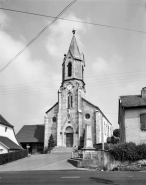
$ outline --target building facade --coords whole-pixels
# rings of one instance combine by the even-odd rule
[[[0,117],[0,154],[5,153],[6,153],[17,150],[21,150],[22,148],[19,143],[15,135],[14,128],[14,126],[9,123],[1,114]]]
[[[86,88],[85,90],[84,73],[85,64],[84,53],[80,54],[75,35],[75,30],[73,30],[73,35],[69,49],[67,55],[64,56],[62,67],[62,82],[58,92],[58,102],[46,112],[45,121],[44,144],[44,149],[46,149],[48,145],[48,141],[51,134],[52,134],[54,139],[57,146],[71,147],[75,146],[79,146],[85,129],[85,124],[91,124],[92,128],[92,132],[93,144],[101,143],[102,141],[106,142],[106,139],[112,135],[112,125],[98,107],[87,101],[85,98]]]
[[[119,113],[118,120],[120,131],[120,142],[133,142],[137,144],[146,143],[146,87],[144,88],[142,88],[141,95],[122,96],[120,96],[119,101]]]
[[[17,135],[18,140],[23,148],[28,150],[30,154],[36,154],[43,153],[44,141],[44,125],[24,125],[17,134],[16,137]]]

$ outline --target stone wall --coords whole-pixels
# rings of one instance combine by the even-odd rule
[[[121,170],[125,168],[129,169],[130,171],[130,167],[134,166],[134,169],[142,165],[145,165],[146,167],[146,160],[140,160],[132,163],[128,161],[123,162],[114,160],[114,159],[110,154],[108,151],[97,151],[90,153],[86,153],[82,160],[80,159],[74,158],[74,156],[72,153],[72,159],[69,160],[69,162],[77,167],[82,168],[93,168],[99,170],[104,170],[104,171],[108,170],[110,171],[114,169]]]
[[[54,140],[55,144],[57,144],[57,116],[58,108],[58,104],[56,104],[56,105],[52,107],[52,108],[47,114],[47,116],[45,116],[45,121],[44,119],[45,124],[45,128],[44,139],[44,151],[48,146],[48,141],[52,133]],[[52,119],[55,118],[56,118],[56,121]]]
[[[83,101],[81,102],[83,102],[82,105],[82,126],[83,130],[85,129],[85,125],[88,123],[90,123],[92,127],[92,134],[93,144],[97,143],[96,142],[96,134],[95,129],[96,131],[95,118],[95,108],[88,103],[89,102]],[[85,116],[87,113],[90,114],[90,118],[88,119],[87,120]]]

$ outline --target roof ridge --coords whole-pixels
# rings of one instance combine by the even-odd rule
[[[3,120],[1,121],[1,118],[0,120],[0,123],[6,126],[15,127],[11,124],[0,114],[0,119],[1,117]],[[2,121],[6,122],[4,124]]]
[[[119,97],[123,97],[136,96],[141,96],[141,94],[136,94],[138,95],[125,95]]]

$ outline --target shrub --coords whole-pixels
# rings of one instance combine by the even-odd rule
[[[48,150],[51,150],[54,146],[55,148],[55,144],[54,139],[52,133],[51,135],[48,142]]]
[[[120,129],[116,129],[113,131],[113,135],[116,137],[120,137]]]
[[[23,158],[28,156],[28,151],[26,148],[25,150],[21,150],[13,152],[2,154],[0,154],[0,165],[10,162]]]
[[[135,143],[129,142],[131,143],[120,143],[112,146],[109,150],[110,154],[116,159],[114,160],[125,161],[134,161],[138,160],[138,154],[136,148],[137,147]]]
[[[137,150],[138,158],[141,159],[146,159],[146,144],[140,144],[142,145],[137,145],[137,149],[135,150]]]

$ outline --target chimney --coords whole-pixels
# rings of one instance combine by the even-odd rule
[[[146,98],[146,87],[142,88],[141,92],[142,98]]]

